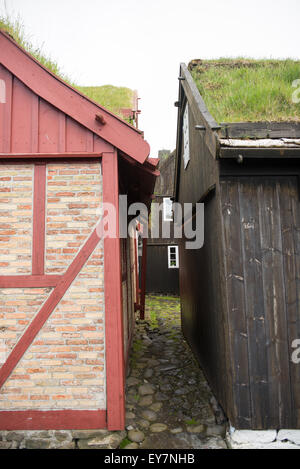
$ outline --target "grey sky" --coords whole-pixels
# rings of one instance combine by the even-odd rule
[[[167,148],[172,150],[175,146],[176,130],[176,109],[173,105],[177,98],[179,64],[195,58],[209,58],[243,56],[259,58],[283,57],[300,58],[299,35],[300,0],[254,0],[250,1],[238,0],[216,0],[209,2],[201,0],[23,0],[6,0],[7,10],[15,15],[20,14],[26,30],[34,44],[44,44],[43,50],[57,61],[65,73],[79,85],[97,85],[110,84],[138,89],[141,111],[140,126],[145,132],[145,137],[151,146],[151,156],[155,157],[159,149]],[[4,12],[4,0],[0,0],[0,13]]]

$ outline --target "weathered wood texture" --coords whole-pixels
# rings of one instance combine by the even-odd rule
[[[287,151],[268,149],[245,149],[246,157],[241,165],[234,158],[236,149],[221,149],[225,158],[219,158],[220,149],[217,141],[214,149],[207,137],[207,129],[214,136],[203,114],[203,124],[206,130],[196,130],[203,104],[196,101],[194,88],[188,85],[189,80],[180,80],[176,160],[176,201],[195,204],[200,201],[205,202],[205,223],[204,246],[197,250],[186,250],[184,238],[180,244],[180,286],[183,332],[202,367],[216,397],[234,427],[245,429],[300,428],[300,367],[291,360],[293,350],[292,341],[300,337],[300,311],[299,296],[300,260],[299,149],[292,154]],[[283,125],[272,125],[262,126],[251,125],[253,135],[264,137],[266,130],[274,132],[272,136],[297,136],[298,126],[293,124],[285,129]],[[189,139],[190,161],[184,170],[182,126],[184,108],[186,101],[189,108]],[[232,126],[230,136],[238,136],[250,126]]]
[[[221,128],[218,133],[220,137],[227,138],[299,138],[300,136],[300,122],[242,122],[240,123],[221,123]]]
[[[292,349],[291,344],[294,339],[299,337],[300,311],[299,296],[299,209],[297,183],[296,178],[278,177],[254,177],[256,178],[228,179],[221,182],[226,264],[226,288],[228,295],[228,312],[234,389],[233,392],[236,397],[236,414],[234,424],[254,428],[295,428],[300,425],[299,412],[299,391],[300,369],[291,362]]]
[[[225,295],[223,278],[224,274],[222,262],[222,247],[220,241],[221,235],[219,195],[211,197],[206,203],[205,208],[204,234],[205,238],[204,246],[200,249],[187,251],[184,238],[180,245],[180,272],[179,276],[182,314],[182,328],[184,334],[199,362],[219,403],[227,411],[231,406],[228,401],[232,398],[228,393],[231,386],[230,365],[230,358],[228,354],[227,333],[227,321],[224,297]]]
[[[130,348],[132,340],[134,329],[135,320],[134,309],[135,298],[133,298],[132,293],[132,282],[131,267],[132,261],[131,256],[130,243],[131,241],[129,237],[125,239],[121,239],[121,251],[122,281],[122,293],[123,315],[123,325],[124,347],[125,369],[127,370],[129,365],[128,361],[129,357]]]
[[[234,147],[230,148],[226,147],[221,147],[219,157],[223,159],[236,159],[240,158],[240,154],[244,159],[280,159],[284,158],[289,159],[299,159],[300,155],[300,148],[260,148],[238,147]]]
[[[181,130],[182,124],[182,117],[185,105],[189,105],[189,149],[190,161],[185,169],[182,156],[183,150],[183,139],[178,135],[177,144],[176,179],[176,201],[183,203],[190,203],[194,209],[197,202],[205,202],[205,241],[202,249],[190,250],[185,249],[185,239],[181,239],[179,250],[180,269],[179,278],[182,313],[182,324],[183,332],[193,351],[199,361],[218,400],[225,410],[229,408],[228,402],[231,397],[227,395],[231,386],[230,363],[227,344],[225,294],[223,281],[224,273],[222,242],[221,210],[218,186],[219,174],[219,168],[216,156],[212,154],[212,148],[207,143],[206,131],[200,131],[194,127],[199,123],[199,117],[195,111],[197,107],[191,104],[189,96],[185,96],[186,87],[180,90],[179,96],[182,107],[179,111],[178,124]]]

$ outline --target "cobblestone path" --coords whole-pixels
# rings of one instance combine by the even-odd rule
[[[221,413],[217,407],[208,385],[201,370],[197,364],[181,332],[180,321],[180,303],[177,297],[148,296],[146,302],[145,321],[137,321],[135,333],[130,360],[130,368],[126,388],[126,428],[127,434],[119,447],[129,449],[139,448],[156,449],[222,449],[227,447],[224,438],[225,432],[225,423]]]

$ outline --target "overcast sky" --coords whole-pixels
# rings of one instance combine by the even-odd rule
[[[159,148],[174,149],[176,137],[176,109],[174,105],[178,92],[178,74],[180,61],[187,63],[194,58],[212,58],[242,56],[258,58],[300,58],[299,22],[300,16],[300,0],[214,0],[210,2],[206,0],[5,0],[0,0],[0,13],[5,12],[5,3],[9,13],[22,18],[25,29],[34,44],[43,45],[43,51],[57,61],[65,73],[75,82],[81,85],[100,85],[109,84],[137,89],[140,97],[141,114],[139,127],[145,132],[145,137],[151,146],[151,156],[155,157]]]

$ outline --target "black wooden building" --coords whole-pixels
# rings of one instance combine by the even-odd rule
[[[197,250],[185,250],[183,239],[180,245],[180,286],[183,332],[203,369],[217,399],[235,428],[246,429],[300,428],[300,364],[292,358],[300,333],[300,123],[256,123],[218,124],[209,113],[186,66],[180,65],[177,138],[175,200],[179,202],[205,202],[205,222],[204,246]]]
[[[148,239],[147,246],[147,258],[146,293],[154,293],[179,295],[179,254],[178,241],[174,238],[172,204],[174,193],[175,151],[171,153],[166,154],[162,151],[159,155],[160,159],[159,167],[160,175],[157,179],[155,185],[153,202],[157,204],[161,205],[162,209],[159,215],[159,224],[160,230],[159,237],[151,237],[151,232]],[[170,227],[170,237],[167,238],[162,236],[162,228],[167,225]],[[152,204],[151,217],[154,217],[154,207]]]

